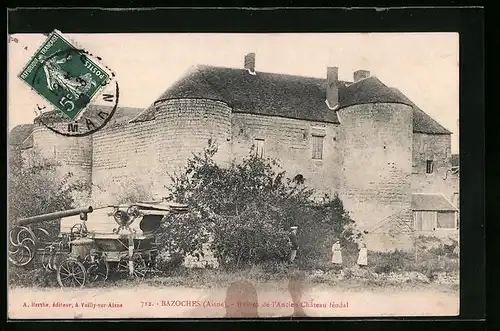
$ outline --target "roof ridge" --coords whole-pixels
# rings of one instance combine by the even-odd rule
[[[370,75],[370,76],[362,78],[356,81],[352,82],[349,83],[344,86],[347,88],[353,85],[358,84],[358,83],[369,79],[370,78],[374,78],[376,79],[386,87],[390,88],[381,81],[378,77],[374,75]]]
[[[314,79],[326,81],[327,77],[320,77],[310,76],[291,74],[277,72],[261,71],[255,70],[256,75],[263,74],[275,75],[291,77]],[[199,64],[194,67],[205,68],[222,69],[226,69],[242,71],[247,71],[247,69],[241,68],[231,67],[219,66],[202,64]],[[348,81],[340,80],[339,81],[339,82],[344,83],[349,83]]]

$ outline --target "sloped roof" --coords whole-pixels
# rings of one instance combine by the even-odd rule
[[[107,124],[105,128],[108,128],[124,124],[131,120],[141,112],[144,108],[122,107],[118,106],[113,116]],[[59,121],[66,117],[58,110],[52,110],[54,111],[45,112],[41,115],[35,119],[35,123],[39,123],[40,119],[45,123],[50,123],[55,121]],[[105,105],[92,105],[85,111],[90,113],[95,112],[103,111],[109,113],[113,110],[113,106]]]
[[[11,129],[9,133],[8,141],[9,145],[16,146],[22,146],[23,142],[30,136],[33,131],[34,125],[32,124],[20,124]]]
[[[457,209],[443,194],[435,193],[412,193],[412,210],[417,211],[457,211]]]
[[[188,72],[161,95],[157,99],[155,103],[142,112],[134,121],[145,121],[154,119],[155,113],[155,104],[167,99],[199,98],[223,101],[233,108],[233,112],[240,112],[300,119],[333,123],[339,123],[336,112],[329,109],[325,102],[326,96],[326,79],[273,73],[259,72],[255,75],[248,74],[247,70],[231,68],[199,65],[191,68]],[[447,134],[451,133],[426,114],[397,89],[388,87],[377,78],[373,76],[354,83],[341,81],[339,88],[339,100],[340,108],[358,104],[383,102],[407,104],[414,107],[414,131],[418,132],[438,134]]]

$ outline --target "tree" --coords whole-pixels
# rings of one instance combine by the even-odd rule
[[[216,144],[210,140],[208,146],[201,154],[193,155],[182,173],[171,175],[172,184],[167,187],[171,193],[170,199],[188,204],[190,208],[189,214],[172,218],[171,222],[164,225],[162,241],[170,251],[185,254],[201,253],[202,245],[212,238],[210,246],[221,265],[228,267],[239,267],[245,265],[273,261],[283,261],[289,253],[288,232],[291,226],[299,226],[298,235],[301,255],[310,260],[325,258],[329,251],[330,240],[335,235],[350,243],[356,234],[354,223],[345,211],[339,198],[326,196],[320,201],[313,201],[314,190],[305,186],[303,178],[288,178],[277,160],[260,158],[253,150],[238,163],[234,161],[227,167],[222,167],[213,161],[213,157],[217,151]]]
[[[69,184],[68,181],[72,176],[71,172],[62,176],[58,171],[59,164],[43,157],[34,150],[28,162],[23,157],[20,150],[14,147],[10,147],[8,162],[8,213],[9,225],[16,219],[64,210],[74,208],[74,203],[72,193],[76,191],[82,191],[87,189],[85,186],[77,182]],[[58,231],[58,220],[51,222],[45,222],[44,227],[52,235],[57,235]]]

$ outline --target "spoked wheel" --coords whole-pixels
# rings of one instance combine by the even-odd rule
[[[80,262],[72,258],[70,258],[63,261],[59,266],[57,270],[57,281],[61,287],[84,287],[86,280],[86,269],[84,265]]]
[[[141,254],[137,254],[133,256],[134,266],[134,274],[136,278],[143,278],[146,276],[148,269],[147,265],[145,260]]]
[[[108,262],[104,260],[103,260],[90,264],[87,268],[88,281],[92,283],[100,283],[104,282],[108,279],[109,271],[110,267]]]
[[[133,255],[133,261],[134,271],[133,276],[136,278],[144,278],[148,272],[148,268],[145,260],[141,254],[137,253]],[[129,261],[128,257],[123,257],[120,261],[117,268],[119,272],[129,274],[129,267],[128,263]]]
[[[80,238],[86,236],[88,231],[87,230],[86,226],[80,223],[77,223],[72,226],[70,230],[70,236],[71,240],[78,238]]]

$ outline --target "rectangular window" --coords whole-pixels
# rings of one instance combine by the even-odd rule
[[[260,157],[263,157],[264,155],[264,144],[265,140],[263,139],[255,139],[255,147],[256,155]]]
[[[440,212],[437,213],[437,228],[450,229],[456,228],[455,227],[455,212],[444,211]]]
[[[312,136],[313,146],[312,159],[319,159],[319,160],[323,158],[323,141],[324,137],[322,136]]]
[[[433,169],[434,167],[433,160],[427,160],[426,163],[426,173],[432,173],[434,169]]]
[[[415,211],[414,214],[414,229],[417,231],[430,231],[434,230],[436,221],[436,212],[432,211]]]

